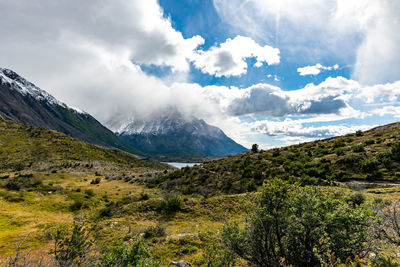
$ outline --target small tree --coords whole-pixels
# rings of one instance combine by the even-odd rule
[[[257,153],[258,151],[258,144],[253,144],[251,150],[253,153]]]
[[[362,205],[349,205],[344,198],[330,194],[312,186],[300,188],[296,185],[292,185],[277,179],[266,182],[261,194],[255,202],[253,207],[249,209],[249,214],[243,228],[236,223],[228,223],[223,230],[223,235],[226,246],[238,256],[248,261],[251,266],[268,267],[283,266],[321,266],[325,262],[330,262],[332,254],[336,256],[337,260],[343,262],[348,258],[363,257],[369,252],[368,244],[374,240],[374,231],[371,232],[373,212]]]
[[[85,262],[93,244],[93,241],[90,237],[89,231],[87,231],[85,225],[83,224],[74,223],[72,233],[70,233],[60,230],[57,231],[55,238],[55,246],[51,253],[55,255],[55,259],[59,264],[61,266],[70,266],[74,265],[81,266],[85,265]]]

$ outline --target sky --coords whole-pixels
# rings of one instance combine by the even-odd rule
[[[137,119],[151,119],[172,110],[177,110],[187,117],[194,116],[220,128],[234,140],[248,147],[255,142],[264,149],[350,133],[397,121],[400,117],[400,29],[400,0],[199,0],[87,0],[83,1],[71,0],[0,0],[0,67],[12,69],[68,105],[84,110],[114,131],[120,131],[129,123]]]

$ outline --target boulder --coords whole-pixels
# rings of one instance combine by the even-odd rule
[[[182,267],[189,267],[193,265],[188,262],[181,260],[177,262],[174,261],[170,263],[169,263],[168,267],[175,267],[173,266]]]

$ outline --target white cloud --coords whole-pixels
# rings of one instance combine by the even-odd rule
[[[281,117],[291,115],[335,114],[338,114],[350,108],[348,101],[352,96],[352,92],[360,87],[357,82],[340,77],[335,78],[329,78],[318,85],[310,84],[301,89],[290,91],[286,91],[274,86],[266,84],[258,84],[245,89],[240,90],[240,93],[231,102],[227,108],[228,113],[237,116],[252,114],[259,116],[264,116]]]
[[[257,61],[254,66],[257,67],[261,67],[265,63],[269,65],[278,64],[280,61],[279,50],[267,45],[261,46],[249,37],[237,36],[233,39],[228,39],[223,43],[218,46],[214,46],[206,51],[199,51],[193,58],[194,66],[202,71],[202,72],[219,77],[224,76],[238,76],[247,72],[248,65],[245,60],[248,58],[256,58]]]
[[[315,126],[309,126],[307,120],[298,120],[286,119],[283,121],[260,121],[253,124],[253,131],[257,132],[261,134],[266,134],[270,136],[276,136],[279,140],[283,141],[287,145],[294,144],[311,141],[313,140],[326,138],[334,136],[338,136],[356,132],[358,130],[367,130],[376,126],[374,125],[359,125],[355,126],[341,125]]]
[[[233,32],[247,35],[258,41],[273,43],[284,53],[291,57],[292,62],[298,63],[313,60],[317,61],[335,58],[341,63],[352,66],[352,78],[364,84],[370,84],[393,82],[400,79],[400,51],[397,44],[400,43],[400,18],[399,14],[400,2],[396,0],[328,0],[324,1],[292,0],[249,0],[245,1],[237,0],[214,0],[214,5],[223,21],[231,26]]]
[[[332,66],[324,66],[319,63],[318,64],[311,66],[307,66],[299,68],[297,68],[297,72],[302,76],[311,75],[317,75],[323,70],[329,70],[327,71],[333,70],[337,70],[339,67],[338,63]]]
[[[400,118],[400,106],[387,106],[377,109],[375,109],[371,111],[372,114],[376,114],[380,116],[390,115],[396,118]]]

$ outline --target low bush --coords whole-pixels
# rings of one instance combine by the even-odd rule
[[[144,234],[144,238],[161,237],[165,235],[165,228],[160,225],[155,225],[157,226],[151,226],[145,229]]]

